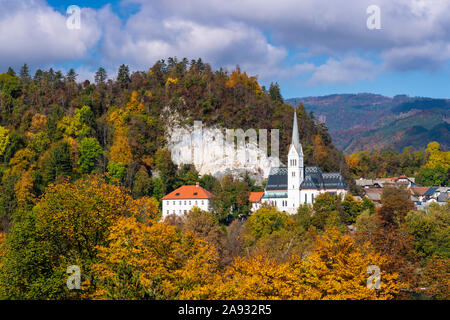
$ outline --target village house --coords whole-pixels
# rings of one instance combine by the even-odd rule
[[[163,218],[170,214],[184,215],[182,214],[189,212],[193,207],[197,207],[202,210],[206,211],[210,211],[211,207],[211,203],[212,194],[208,191],[200,186],[197,181],[196,185],[185,185],[180,187],[168,194],[162,198],[162,212]]]

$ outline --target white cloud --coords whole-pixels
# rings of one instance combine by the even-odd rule
[[[339,61],[332,58],[328,59],[326,63],[316,67],[311,78],[308,82],[311,85],[331,84],[342,83],[350,83],[358,81],[374,79],[378,72],[377,70],[377,66],[371,62],[357,57],[348,57]]]
[[[397,47],[384,51],[381,55],[384,61],[384,65],[385,69],[390,70],[404,71],[413,70],[422,70],[435,71],[439,69],[441,65],[450,59],[450,44],[441,42],[427,42],[421,45],[401,47]]]
[[[342,83],[373,78],[377,73],[375,63],[361,58],[370,52],[372,57],[383,59],[381,66],[387,71],[436,70],[450,59],[450,0],[378,0],[376,4],[381,8],[381,30],[368,30],[366,26],[366,8],[373,4],[373,0],[350,1],[346,0],[281,0],[276,2],[265,0],[230,1],[214,0],[156,0],[152,1],[124,0],[120,6],[126,6],[132,3],[140,3],[140,9],[123,22],[112,10],[110,5],[97,9],[82,9],[82,30],[70,30],[65,27],[66,17],[49,6],[46,2],[29,0],[15,1],[0,0],[0,43],[5,44],[0,51],[0,68],[20,65],[25,62],[42,67],[51,64],[62,64],[73,61],[82,61],[86,71],[102,66],[109,70],[116,70],[121,63],[129,64],[132,70],[147,69],[159,59],[175,56],[181,58],[196,59],[200,57],[214,67],[225,67],[231,70],[237,63],[250,74],[258,74],[260,78],[277,80],[311,74],[308,84]],[[332,57],[323,65],[315,66],[314,57]],[[334,57],[348,57],[340,60]]]
[[[56,63],[68,60],[79,59],[87,55],[89,50],[97,43],[101,35],[100,31],[95,21],[95,11],[91,9],[83,9],[81,13],[81,30],[69,30],[66,26],[66,17],[53,9],[41,1],[25,1],[19,2],[1,1],[0,30],[0,42],[2,46],[0,53],[0,67],[5,67],[10,65],[17,66],[26,62],[32,65],[45,64],[49,62]]]

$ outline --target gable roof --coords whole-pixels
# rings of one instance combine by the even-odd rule
[[[431,187],[425,192],[425,196],[433,196],[436,191],[437,191],[439,187]]]
[[[210,192],[199,186],[193,185],[185,185],[180,187],[168,194],[162,198],[163,200],[182,199],[208,199],[212,198],[212,194]]]
[[[255,202],[260,202],[261,199],[264,194],[264,192],[250,192],[249,199],[249,201],[254,203]]]
[[[412,186],[411,191],[414,195],[422,196],[426,194],[425,193],[429,190],[428,189],[431,187],[413,187]]]
[[[344,179],[340,173],[323,173],[319,167],[315,166],[304,167],[304,179],[300,187],[302,189],[348,189]],[[282,191],[288,189],[287,183],[288,181],[288,171],[287,167],[272,167],[268,177],[265,190],[268,191]]]
[[[288,188],[287,184],[288,180],[288,171],[287,167],[272,167],[269,174],[266,184],[266,188],[265,189],[266,191],[277,190],[287,190]]]

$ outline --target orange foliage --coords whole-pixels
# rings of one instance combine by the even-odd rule
[[[326,160],[328,156],[328,152],[327,149],[323,143],[322,138],[320,135],[315,135],[314,138],[313,142],[314,146],[314,158],[317,163],[321,163],[325,160]]]
[[[217,257],[216,251],[205,242],[194,238],[191,233],[181,234],[175,227],[165,223],[156,223],[149,225],[139,222],[133,217],[120,217],[110,229],[110,234],[107,240],[108,245],[99,247],[99,257],[102,261],[95,265],[94,269],[101,278],[104,284],[97,289],[96,298],[153,298],[172,299],[181,297],[188,298],[190,291],[200,286],[204,285],[209,275],[216,271]],[[121,283],[119,275],[124,266],[132,272],[134,281]]]
[[[33,117],[31,122],[30,131],[31,132],[34,134],[40,131],[47,125],[47,121],[46,116],[38,113],[36,113]]]

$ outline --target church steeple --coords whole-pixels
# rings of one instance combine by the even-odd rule
[[[296,114],[297,107],[294,107],[294,112],[293,127],[291,143],[291,146],[294,146],[295,149],[299,155],[303,155],[302,147],[300,143],[298,131],[297,116],[297,112]]]
[[[303,152],[299,137],[298,128],[296,108],[294,106],[294,112],[293,127],[291,144],[289,149],[288,156],[288,197],[290,200],[288,204],[291,208],[297,208],[300,203],[300,195],[301,185],[304,179],[304,171]]]

